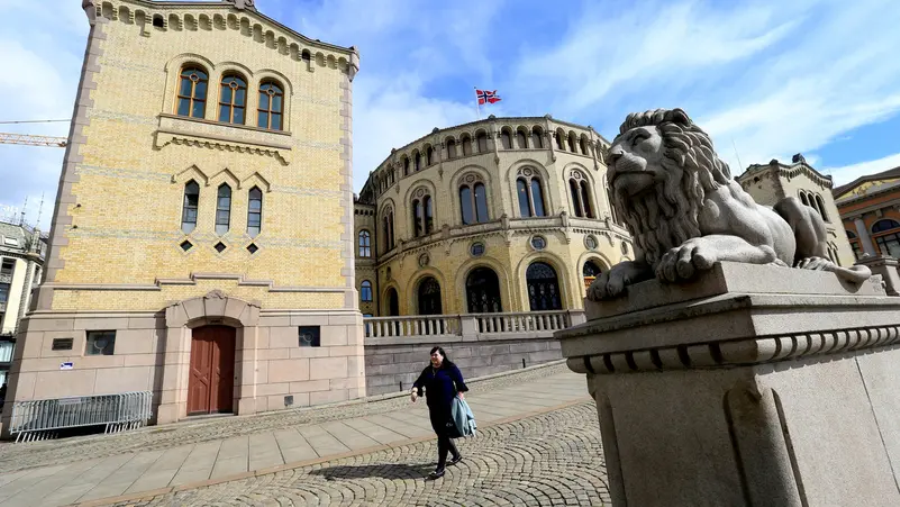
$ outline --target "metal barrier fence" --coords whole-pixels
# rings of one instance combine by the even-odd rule
[[[27,442],[55,438],[59,430],[81,427],[105,425],[104,433],[116,433],[141,427],[147,424],[152,415],[152,393],[147,391],[81,397],[20,401],[14,403],[10,427],[10,435],[16,435],[16,442]]]

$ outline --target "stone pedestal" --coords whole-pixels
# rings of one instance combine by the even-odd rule
[[[900,296],[900,272],[898,272],[898,260],[889,256],[868,256],[855,263],[869,267],[874,275],[880,275],[884,284],[886,292],[890,296]]]
[[[754,265],[722,263],[690,285],[663,285],[655,280],[632,286],[624,299],[602,304],[586,302],[588,323],[557,333],[570,369],[588,375],[588,387],[597,404],[613,503],[616,507],[785,506],[900,506],[900,323],[900,298],[887,298],[881,285],[869,281],[859,287],[846,286],[833,274]]]

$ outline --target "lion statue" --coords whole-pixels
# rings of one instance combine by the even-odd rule
[[[696,273],[710,269],[718,261],[766,264],[804,269],[830,271],[853,283],[861,283],[871,276],[870,270],[862,265],[844,269],[827,259],[827,240],[824,222],[817,212],[794,197],[785,198],[771,208],[757,204],[731,176],[728,165],[717,157],[711,138],[680,109],[658,110],[628,115],[609,151],[608,183],[612,196],[612,204],[623,219],[635,242],[636,260],[617,264],[596,279],[589,288],[588,298],[595,301],[620,297],[626,286],[656,277],[663,282],[676,282],[691,279]]]

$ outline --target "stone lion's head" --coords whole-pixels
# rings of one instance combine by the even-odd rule
[[[608,184],[613,196],[613,206],[622,217],[649,264],[654,266],[669,249],[680,245],[690,238],[701,236],[698,217],[707,192],[713,191],[731,179],[729,167],[716,156],[710,137],[692,121],[682,109],[658,109],[641,113],[633,113],[628,116],[609,150]]]

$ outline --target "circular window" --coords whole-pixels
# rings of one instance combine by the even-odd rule
[[[585,247],[589,250],[593,250],[597,248],[598,244],[597,240],[594,236],[590,235],[586,236],[585,235],[584,241]]]
[[[423,254],[419,256],[418,261],[420,267],[424,267],[428,265],[430,261],[430,259],[427,253],[423,253]]]
[[[546,248],[547,242],[545,238],[541,236],[533,236],[530,243],[532,247],[536,250],[542,250]]]
[[[477,257],[483,255],[485,251],[485,245],[482,243],[473,243],[470,249],[471,255]]]
[[[621,244],[621,250],[623,254],[627,255],[629,252],[629,248],[627,243],[623,241]]]

